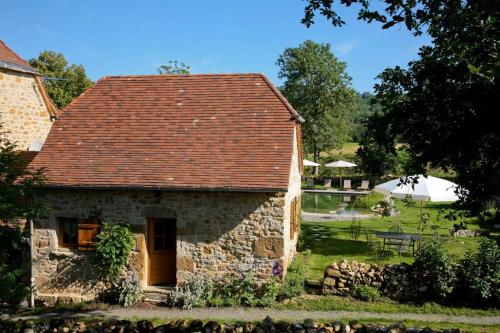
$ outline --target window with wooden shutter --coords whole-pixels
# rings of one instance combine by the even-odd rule
[[[65,247],[76,247],[78,244],[78,219],[74,218],[58,218],[59,228],[59,245]]]
[[[94,250],[91,246],[95,241],[98,234],[100,230],[100,225],[98,220],[92,219],[87,220],[81,220],[78,226],[78,246],[80,250]]]
[[[63,247],[73,248],[78,247],[79,250],[94,250],[91,246],[94,242],[100,230],[101,226],[98,220],[94,219],[90,219],[80,220],[76,218],[67,218],[61,217],[57,218],[59,225],[59,245]]]

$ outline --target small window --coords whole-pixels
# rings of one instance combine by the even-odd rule
[[[153,229],[154,245],[154,251],[160,251],[171,250],[175,249],[176,243],[176,234],[175,230],[176,226],[174,223],[169,223],[169,221],[160,220],[156,220],[153,225],[154,231]]]
[[[59,245],[66,247],[74,247],[78,246],[78,219],[74,218],[59,218],[60,235],[59,240]]]
[[[59,244],[64,247],[77,247],[81,250],[92,250],[91,246],[95,241],[100,229],[99,221],[94,219],[80,220],[76,218],[58,218],[60,231]]]

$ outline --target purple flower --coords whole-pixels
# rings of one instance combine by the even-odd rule
[[[273,276],[276,276],[281,277],[283,272],[283,268],[280,262],[278,261],[276,261],[273,265],[272,272]]]

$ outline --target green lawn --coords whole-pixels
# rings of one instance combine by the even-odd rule
[[[274,308],[282,309],[297,310],[320,311],[350,311],[380,313],[407,313],[430,314],[456,315],[477,316],[500,316],[500,309],[482,309],[462,307],[446,306],[431,302],[422,304],[402,303],[386,298],[382,298],[376,301],[368,302],[357,300],[349,297],[305,295],[294,299],[290,302],[277,304]]]
[[[394,252],[390,257],[381,258],[376,256],[373,250],[368,247],[364,233],[355,242],[351,236],[351,221],[332,221],[330,222],[302,222],[299,246],[300,252],[310,248],[311,254],[306,259],[308,278],[318,279],[322,277],[325,269],[330,263],[344,259],[368,263],[380,263],[385,264],[389,263],[412,262],[412,254],[400,256]],[[438,230],[440,236],[444,241],[444,246],[455,260],[463,258],[466,252],[477,248],[479,238],[448,238],[448,231],[452,225],[448,222],[440,222]],[[400,211],[400,217],[401,225],[405,232],[418,233],[419,207],[405,207],[400,201],[396,206]],[[360,221],[361,225],[370,235],[375,231],[387,231],[390,226],[397,224],[396,217],[384,218],[376,217],[372,219]],[[439,209],[447,209],[451,206],[446,203],[426,203],[424,211],[431,215],[431,223],[435,223]],[[432,231],[428,226],[424,232],[424,236],[431,237]],[[468,224],[470,229],[479,228],[474,224]]]

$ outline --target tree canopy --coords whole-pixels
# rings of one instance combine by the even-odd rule
[[[500,37],[500,4],[496,1],[483,0],[467,1],[456,0],[448,1],[427,0],[407,1],[387,0],[379,1],[387,5],[383,14],[371,10],[368,1],[340,1],[347,6],[357,2],[360,6],[359,19],[383,22],[383,29],[402,22],[415,34],[426,32],[432,37],[432,45],[421,47],[418,59],[409,63],[406,69],[399,67],[387,69],[378,76],[380,82],[375,87],[377,98],[385,111],[376,115],[372,122],[374,130],[372,134],[373,141],[387,149],[394,149],[396,139],[405,144],[412,159],[413,172],[424,172],[429,165],[454,170],[457,174],[457,183],[468,190],[467,201],[473,205],[490,200],[500,194],[500,133],[496,121],[500,96],[498,77],[500,66],[498,49]],[[334,1],[309,0],[303,23],[312,25],[315,11],[324,15],[336,26],[344,23],[334,11]]]
[[[185,63],[174,60],[173,61],[169,61],[167,65],[163,65],[161,66],[157,69],[159,74],[166,75],[171,75],[190,74],[190,66],[186,65]]]
[[[277,64],[280,69],[278,76],[285,81],[281,89],[284,95],[305,120],[303,127],[303,140],[306,151],[314,154],[314,160],[318,160],[320,152],[343,144],[348,137],[349,129],[348,112],[353,107],[355,95],[350,86],[351,79],[345,70],[346,64],[338,60],[331,51],[329,44],[319,44],[309,40],[296,47],[285,49],[278,59]]]
[[[58,108],[62,108],[68,104],[82,93],[94,83],[88,78],[83,66],[74,64],[69,65],[63,54],[50,51],[42,51],[38,57],[30,59],[29,63],[44,76],[44,84],[48,94]]]

